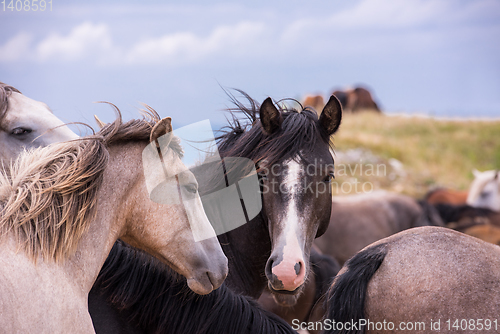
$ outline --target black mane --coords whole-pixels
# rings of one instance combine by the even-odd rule
[[[197,333],[295,333],[286,323],[275,315],[261,309],[254,300],[232,293],[225,285],[205,296],[196,295],[188,287],[184,278],[174,273],[167,267],[151,256],[118,240],[114,245],[92,290],[97,291],[111,304],[131,323],[138,329],[146,333],[168,333],[172,334]]]
[[[233,120],[228,120],[229,125],[219,130],[222,134],[216,137],[220,157],[243,157],[251,159],[257,164],[264,160],[268,166],[301,154],[301,151],[311,151],[317,144],[318,140],[324,141],[333,151],[333,144],[329,135],[318,126],[318,113],[313,109],[308,107],[297,110],[279,103],[278,108],[283,119],[280,129],[271,135],[264,134],[258,117],[260,104],[243,91],[237,90],[248,102],[248,107],[232,95],[228,93],[235,107],[229,110]],[[241,114],[245,117],[237,117]]]

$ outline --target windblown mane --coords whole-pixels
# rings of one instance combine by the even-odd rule
[[[229,94],[235,107],[228,110],[233,117],[228,126],[221,129],[222,134],[216,138],[220,157],[243,157],[251,159],[257,164],[264,162],[268,165],[273,165],[278,162],[299,155],[302,150],[311,151],[317,144],[318,140],[323,140],[333,151],[333,143],[328,135],[322,131],[317,124],[318,114],[314,109],[307,107],[299,111],[280,104],[279,108],[283,121],[280,129],[271,135],[266,135],[262,133],[260,122],[257,117],[260,108],[260,104],[242,91],[237,90],[248,100],[248,106],[237,100],[233,95]],[[243,114],[247,121],[242,122],[237,116],[238,113]]]
[[[190,333],[205,334],[212,333],[216,334],[223,333],[271,333],[275,334],[286,333],[296,333],[285,322],[273,314],[261,309],[255,302],[243,296],[235,294],[223,284],[220,288],[205,296],[197,295],[188,288],[185,279],[174,273],[166,266],[151,256],[143,252],[118,241],[113,247],[94,285],[93,290],[103,295],[105,299],[120,311],[129,322],[146,333],[164,333],[179,334]]]
[[[94,140],[80,140],[22,152],[9,171],[0,175],[0,235],[14,232],[19,244],[30,257],[35,260],[41,256],[45,259],[60,260],[75,250],[78,241],[90,222],[95,216],[96,194],[102,182],[102,175],[108,161],[108,154],[102,142]]]
[[[2,82],[0,82],[0,122],[1,122],[7,111],[9,106],[8,98],[11,94],[13,92],[21,93],[19,90]]]
[[[81,237],[95,217],[97,196],[109,158],[108,147],[114,144],[132,141],[149,141],[151,129],[159,119],[158,114],[151,109],[142,120],[133,120],[123,124],[120,111],[115,107],[118,117],[114,122],[107,125],[96,134],[76,140],[52,145],[23,152],[9,168],[4,167],[4,171],[0,175],[0,238],[12,232],[25,252],[34,260],[40,257],[57,261],[66,258],[74,252]],[[180,149],[174,141],[170,146],[180,153]]]

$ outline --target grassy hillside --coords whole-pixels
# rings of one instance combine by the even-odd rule
[[[338,188],[342,182],[369,182],[377,189],[383,188],[421,197],[430,187],[439,186],[467,190],[473,178],[471,169],[486,170],[500,168],[500,122],[468,121],[446,121],[420,117],[386,116],[369,112],[365,113],[345,115],[339,132],[335,135],[337,174],[341,174],[341,168],[347,169],[347,173],[337,176]],[[385,175],[382,166],[379,166],[379,176],[367,172],[368,164],[377,165],[384,164],[386,168]],[[339,194],[349,192],[346,185],[343,190],[339,188]],[[360,158],[362,160],[355,172],[354,169]],[[366,167],[361,173],[361,167]]]

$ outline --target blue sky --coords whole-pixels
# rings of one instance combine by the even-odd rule
[[[229,102],[220,86],[240,88],[262,102],[268,95],[277,100],[287,97],[299,98],[308,93],[330,94],[335,88],[363,84],[371,88],[383,109],[392,112],[421,112],[443,116],[500,116],[500,0],[459,1],[455,0],[429,0],[283,1],[260,0],[235,2],[216,1],[67,1],[52,0],[52,11],[38,12],[19,12],[0,9],[0,80],[16,87],[28,96],[47,103],[58,117],[66,121],[93,122],[92,115],[97,114],[105,121],[114,117],[109,107],[91,103],[102,100],[114,103],[123,111],[126,118],[136,117],[140,101],[149,104],[163,116],[172,116],[175,127],[209,118],[216,124],[224,121],[223,110]]]

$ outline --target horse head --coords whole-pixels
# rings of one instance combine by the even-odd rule
[[[15,158],[20,152],[24,148],[46,146],[53,143],[71,140],[79,137],[66,126],[53,114],[45,103],[34,100],[22,94],[16,88],[0,83],[0,161],[6,161]]]
[[[340,124],[342,109],[337,97],[332,96],[324,108],[319,119],[314,111],[306,108],[301,112],[280,112],[268,97],[260,107],[260,119],[262,131],[267,138],[267,145],[272,149],[280,146],[290,151],[285,158],[270,165],[263,161],[260,165],[263,197],[263,217],[268,226],[272,247],[265,269],[265,274],[268,280],[268,286],[278,303],[285,305],[294,305],[308,276],[310,249],[314,238],[323,234],[329,224],[331,205],[331,182],[334,176],[334,163],[329,144],[330,136],[337,131]],[[314,121],[306,125],[310,121],[310,117],[315,117]],[[296,141],[297,145],[291,144],[290,141]]]

